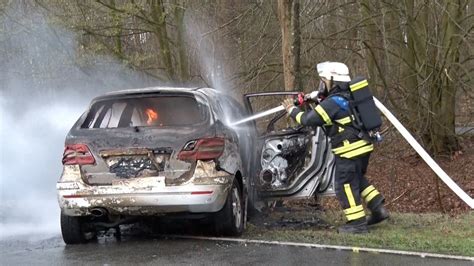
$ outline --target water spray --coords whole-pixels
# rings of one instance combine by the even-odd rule
[[[281,111],[285,110],[285,106],[281,105],[265,111],[264,111],[238,121],[231,123],[230,124],[231,127],[234,126],[247,122],[261,118]],[[296,95],[297,96],[294,100],[295,107],[296,106],[300,106],[309,101],[313,101],[317,100],[309,97],[307,97],[311,94],[309,94],[306,96],[302,93],[301,92]]]
[[[230,126],[235,126],[243,123],[261,118],[278,112],[285,110],[284,106],[282,105],[270,109],[259,113],[241,120],[235,122],[230,124]]]
[[[474,209],[474,200],[453,181],[447,174],[429,155],[424,149],[408,131],[400,122],[379,100],[374,97],[374,101],[377,107],[394,126],[401,134],[405,139],[420,156],[428,165],[448,187],[472,209]],[[261,118],[286,109],[281,105],[259,113],[244,119],[235,122],[230,124],[232,126],[238,125],[247,122]]]

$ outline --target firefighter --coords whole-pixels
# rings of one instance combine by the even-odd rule
[[[324,62],[316,66],[321,81],[319,90],[311,93],[308,97],[322,99],[314,109],[303,111],[294,105],[293,99],[285,99],[283,105],[290,116],[298,123],[305,126],[323,126],[331,139],[332,151],[335,156],[335,188],[336,194],[347,220],[346,224],[338,228],[339,233],[368,233],[367,226],[379,223],[390,216],[384,206],[384,196],[370,184],[365,176],[370,155],[374,148],[372,143],[361,136],[352,124],[352,115],[347,98],[350,99],[349,82],[351,81],[348,68],[345,64],[337,62]],[[367,207],[371,212],[371,216],[367,218],[361,201],[365,201]]]

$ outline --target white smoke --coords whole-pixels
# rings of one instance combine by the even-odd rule
[[[59,234],[59,209],[56,198],[56,183],[62,171],[61,161],[65,136],[75,121],[87,107],[92,98],[107,91],[158,85],[155,80],[151,80],[142,74],[131,71],[122,65],[107,57],[86,58],[78,46],[74,34],[51,24],[38,6],[29,6],[13,0],[8,9],[0,14],[0,187],[0,239],[21,234]],[[231,46],[209,35],[202,35],[218,26],[210,20],[201,20],[191,15],[186,22],[188,48],[194,51],[201,75],[208,85],[219,90],[230,92],[233,87],[231,74],[237,73],[234,64],[228,62],[233,56],[222,48]],[[82,64],[77,63],[79,57]]]
[[[49,24],[37,6],[26,6],[13,1],[8,9],[0,17],[0,139],[0,239],[20,234],[59,234],[59,209],[56,197],[56,183],[62,171],[61,161],[65,137],[69,129],[87,107],[91,98],[106,91],[137,87],[147,85],[141,75],[134,73],[110,59],[94,57],[92,62],[78,66],[76,62],[78,50],[74,35],[62,29]]]
[[[205,11],[195,11],[190,10],[186,13],[185,20],[185,38],[188,48],[191,52],[191,57],[196,60],[201,77],[207,85],[215,89],[230,93],[234,86],[232,78],[237,72],[236,62],[230,62],[237,57],[229,48],[234,45],[229,42],[229,38],[222,37],[220,31],[214,30],[220,25],[211,17],[207,16]]]

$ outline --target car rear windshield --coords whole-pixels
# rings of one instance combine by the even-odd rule
[[[188,126],[203,123],[207,118],[207,107],[198,101],[194,96],[161,96],[105,100],[99,101],[93,104],[81,128],[115,128],[138,127],[159,127],[182,126]]]

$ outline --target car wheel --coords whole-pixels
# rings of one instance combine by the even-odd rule
[[[83,224],[81,218],[82,217],[68,216],[61,213],[61,230],[63,239],[66,244],[76,244],[85,243],[86,241],[85,235],[83,229]]]
[[[244,225],[244,203],[242,199],[242,194],[241,189],[235,177],[231,189],[228,194],[226,202],[222,210],[221,210],[215,214],[213,224],[214,222],[215,233],[218,235],[235,236],[239,236],[243,233]]]

